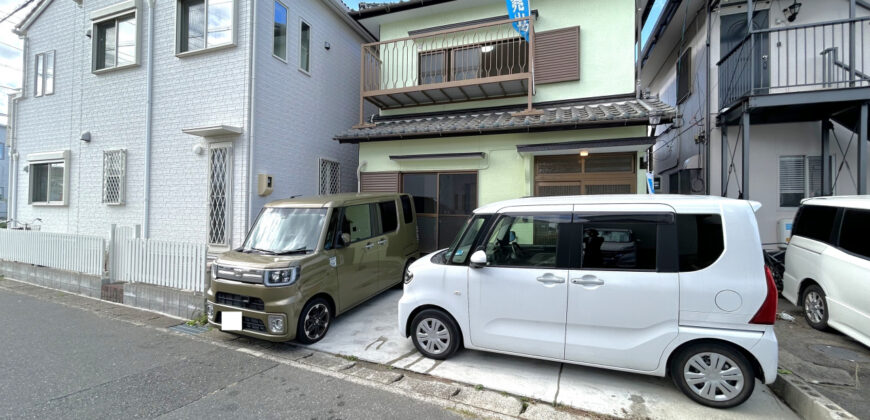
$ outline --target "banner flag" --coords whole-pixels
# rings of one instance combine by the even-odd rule
[[[510,19],[514,19],[528,17],[530,13],[529,0],[505,0],[506,2],[508,14]],[[515,30],[529,43],[529,20],[522,20],[511,23]]]

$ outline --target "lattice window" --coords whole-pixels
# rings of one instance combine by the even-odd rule
[[[330,194],[335,194],[340,192],[340,166],[338,162],[326,159],[320,159],[319,164],[319,195]]]
[[[126,150],[113,150],[109,151],[104,151],[103,160],[103,176],[102,203],[112,205],[124,205],[125,196],[126,160]]]
[[[210,245],[229,245],[229,206],[231,194],[231,185],[230,178],[232,171],[232,148],[230,144],[212,144],[209,149],[208,199],[209,213],[208,241]]]

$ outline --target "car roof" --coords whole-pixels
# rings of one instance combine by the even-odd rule
[[[620,204],[661,204],[671,206],[677,213],[720,213],[723,207],[736,207],[747,206],[756,212],[761,206],[759,202],[712,196],[700,195],[635,194],[625,194],[623,195],[596,195],[574,196],[528,197],[491,203],[480,207],[474,212],[483,214],[496,213],[505,208],[522,206],[563,205]]]
[[[870,195],[856,195],[852,196],[836,196],[816,197],[802,200],[801,205],[817,205],[839,207],[843,207],[865,209],[870,209]]]
[[[283,208],[291,208],[295,207],[312,208],[321,208],[336,207],[355,204],[374,202],[381,200],[392,200],[403,194],[395,193],[340,193],[336,194],[298,197],[294,197],[286,199],[277,200],[267,203],[264,207]]]

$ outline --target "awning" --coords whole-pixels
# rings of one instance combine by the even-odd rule
[[[212,137],[226,135],[240,134],[242,131],[241,127],[220,124],[222,125],[187,128],[183,128],[181,132],[192,135],[203,137]]]
[[[537,144],[516,145],[517,152],[521,154],[538,155],[571,154],[585,150],[596,153],[631,152],[643,151],[656,143],[656,137],[632,137],[630,138],[618,138],[594,140],[568,142]]]
[[[617,97],[599,101],[584,101],[534,104],[536,109],[543,112],[539,115],[513,115],[519,111],[524,110],[524,106],[518,106],[384,117],[374,118],[371,126],[354,128],[335,136],[335,140],[345,143],[421,138],[546,131],[625,126],[641,126],[670,123],[676,114],[676,109],[656,98],[638,99],[631,97]]]

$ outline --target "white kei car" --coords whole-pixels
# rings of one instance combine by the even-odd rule
[[[810,326],[822,330],[832,327],[870,347],[870,240],[870,196],[841,196],[837,197],[821,197],[804,200],[796,216],[785,258],[785,272],[783,278],[783,296],[793,303],[804,308],[804,316]]]
[[[760,206],[757,202],[702,196],[637,195],[522,198],[490,204],[476,210],[451,247],[423,257],[408,268],[398,314],[399,332],[410,337],[421,354],[434,359],[446,359],[461,347],[659,376],[671,375],[679,388],[694,401],[721,409],[739,405],[752,395],[756,378],[767,384],[776,379],[778,350],[773,325],[776,315],[777,291],[769,272],[765,269],[755,213]],[[613,232],[625,232],[615,247]],[[626,248],[625,237],[635,244]]]

